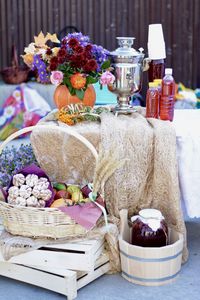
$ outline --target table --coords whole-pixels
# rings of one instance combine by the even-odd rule
[[[199,197],[200,177],[200,110],[190,109],[192,110],[175,110],[175,114],[173,124],[175,128],[176,132],[177,148],[178,166],[179,172],[179,181],[180,185],[181,197],[186,208],[186,211],[189,217],[193,218],[196,217],[200,217],[200,201]]]

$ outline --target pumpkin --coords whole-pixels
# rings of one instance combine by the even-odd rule
[[[83,100],[79,99],[76,95],[71,95],[68,88],[64,85],[58,85],[54,93],[54,101],[57,108],[60,109],[65,106],[69,104],[73,104],[80,103],[86,105],[84,106],[89,106],[93,107],[95,103],[96,97],[95,89],[94,89],[93,85],[88,85],[88,86],[85,92]]]

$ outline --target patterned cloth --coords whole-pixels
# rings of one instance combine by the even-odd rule
[[[5,140],[8,136],[17,131],[25,127],[34,125],[51,110],[49,105],[46,102],[36,91],[30,88],[24,84],[22,84],[16,88],[13,92],[6,100],[3,105],[0,109],[0,140]]]

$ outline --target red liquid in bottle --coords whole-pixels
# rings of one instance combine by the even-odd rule
[[[146,101],[146,117],[149,118],[158,118],[159,116],[159,100],[160,96],[159,93],[159,89],[157,87],[156,83],[150,82],[149,84],[149,88],[147,92]]]
[[[166,74],[163,79],[162,84],[162,91],[161,95],[159,111],[161,121],[162,120],[166,120],[173,121],[174,113],[174,108],[175,88],[175,83],[174,79],[172,75],[172,69],[166,69],[165,74]]]
[[[156,60],[151,60],[150,65],[149,63],[149,67],[148,74],[149,82],[153,82],[155,78],[156,79],[162,79],[164,77],[165,67],[164,59],[154,59]]]

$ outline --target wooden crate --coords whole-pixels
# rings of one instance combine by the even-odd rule
[[[104,238],[99,238],[101,239],[85,240],[78,242],[72,242],[63,244],[59,244],[47,245],[39,249],[24,253],[17,256],[12,257],[8,262],[23,265],[37,267],[46,267],[50,269],[58,268],[61,269],[69,269],[81,271],[85,271],[89,272],[94,270],[95,265],[95,261],[99,258],[102,253],[104,249]],[[0,261],[4,261],[1,252],[0,254]]]
[[[97,278],[106,273],[110,270],[110,266],[108,254],[104,253],[95,261],[95,265],[94,270],[89,272],[77,271],[68,270],[63,268],[37,267],[30,266],[7,262],[0,262],[0,275],[34,285],[56,292],[67,296],[67,299],[70,300],[75,299],[77,295],[77,290],[83,287]]]
[[[141,247],[133,245],[129,243],[131,239],[131,229],[128,225],[127,218],[127,210],[123,210],[120,212],[121,222],[121,228],[120,232],[119,241],[120,252],[122,272],[122,276],[129,281],[137,284],[149,286],[157,286],[169,283],[175,280],[180,272],[182,259],[183,241],[183,235],[173,230],[169,229],[169,236],[170,244],[166,246],[157,248],[145,247]]]

